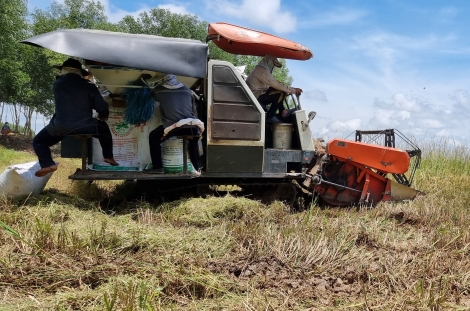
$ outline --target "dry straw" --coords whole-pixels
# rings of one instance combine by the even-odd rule
[[[13,310],[464,310],[470,309],[470,238],[469,225],[470,180],[467,147],[446,141],[434,141],[421,146],[424,156],[413,185],[427,194],[412,202],[382,203],[374,208],[353,209],[322,207],[314,204],[305,210],[293,212],[281,201],[267,205],[228,193],[221,197],[192,198],[156,204],[131,195],[135,189],[134,183],[100,182],[91,184],[72,182],[66,178],[81,164],[74,160],[60,159],[61,164],[42,196],[0,201],[0,309]],[[4,169],[13,159],[2,157],[0,165]]]

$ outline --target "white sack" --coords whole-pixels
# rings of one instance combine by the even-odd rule
[[[149,133],[159,125],[161,124],[161,119],[159,105],[154,108],[154,117],[145,124],[139,127],[132,126],[127,124],[124,119],[125,115],[125,108],[118,108],[109,106],[110,113],[107,122],[110,128],[113,140],[113,151],[114,159],[121,165],[113,167],[103,162],[102,149],[97,138],[93,138],[92,143],[92,159],[93,165],[89,168],[95,170],[128,171],[140,171],[144,168],[146,163],[150,162]]]
[[[9,166],[0,176],[0,196],[3,195],[10,197],[33,194],[40,194],[44,189],[53,172],[43,177],[35,177],[35,172],[41,169],[39,162],[27,162],[29,163],[18,164]]]

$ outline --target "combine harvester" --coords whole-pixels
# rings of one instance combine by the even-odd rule
[[[194,40],[81,29],[59,30],[27,39],[23,43],[83,59],[86,67],[99,81],[98,85],[106,90],[111,111],[123,111],[109,119],[116,121],[109,126],[121,146],[114,149],[115,158],[121,165],[117,170],[101,165],[93,150],[98,145],[89,138],[82,138],[82,145],[75,138],[65,139],[62,143],[62,157],[82,157],[82,167],[69,177],[74,180],[134,180],[139,184],[138,189],[147,194],[171,199],[180,197],[184,191],[198,196],[209,193],[214,185],[238,185],[245,194],[255,194],[287,202],[294,205],[305,200],[305,196],[317,195],[329,204],[337,206],[372,205],[382,201],[413,200],[420,192],[410,187],[422,152],[396,130],[366,132],[356,131],[356,141],[334,139],[327,143],[325,150],[315,148],[309,124],[315,116],[315,112],[305,113],[298,99],[291,97],[296,109],[292,124],[265,124],[265,112],[234,65],[225,61],[207,59],[209,40],[228,53],[258,56],[269,54],[285,59],[308,60],[313,56],[308,48],[300,44],[262,32],[224,23],[210,23],[206,43]],[[145,76],[154,79],[163,73],[171,73],[194,92],[197,104],[198,118],[204,122],[201,151],[204,168],[200,177],[194,178],[186,171],[184,147],[182,172],[154,175],[145,174],[141,171],[149,161],[148,132],[161,122],[156,115],[142,128],[123,121],[129,101],[125,89],[139,87],[135,82]],[[395,147],[396,133],[407,143],[407,151]],[[382,145],[362,140],[369,135],[384,138]],[[132,154],[123,154],[127,150],[132,150]]]

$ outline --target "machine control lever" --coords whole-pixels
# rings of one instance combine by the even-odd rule
[[[314,111],[310,111],[308,115],[308,119],[307,123],[303,122],[303,121],[301,122],[302,126],[302,130],[305,131],[309,127],[309,123],[315,118],[316,114],[316,112]]]

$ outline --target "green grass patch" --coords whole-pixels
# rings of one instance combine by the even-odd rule
[[[0,146],[0,169],[1,171],[5,170],[8,166],[15,164],[19,164],[33,161],[37,161],[37,157],[27,152],[21,152],[5,148],[2,146]]]

